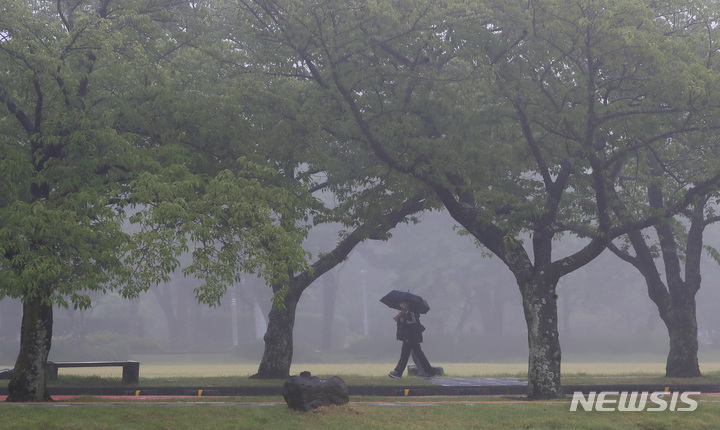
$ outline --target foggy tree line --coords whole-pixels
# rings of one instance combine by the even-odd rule
[[[412,223],[425,211],[444,210],[485,251],[504,263],[518,286],[527,330],[529,398],[550,398],[562,395],[557,286],[563,278],[591,263],[607,248],[640,272],[670,336],[667,376],[698,376],[696,306],[704,230],[716,221],[718,135],[716,17],[720,10],[714,1],[653,2],[585,0],[569,5],[547,0],[525,2],[406,0],[369,2],[238,0],[187,2],[171,0],[7,1],[0,8],[0,198],[0,295],[23,299],[20,349],[9,388],[9,401],[48,401],[44,372],[53,334],[53,305],[91,308],[93,294],[114,290],[130,299],[179,273],[198,278],[195,299],[212,306],[219,304],[229,287],[249,275],[262,277],[274,294],[257,378],[286,378],[293,358],[293,331],[298,303],[306,289],[367,240],[385,240],[399,224]],[[315,254],[302,247],[308,233],[318,228],[335,226],[338,239],[332,248]],[[560,237],[576,236],[569,250]]]
[[[391,311],[377,299],[392,289],[417,291],[431,303],[432,311],[423,317],[427,330],[426,348],[436,362],[523,362],[526,341],[519,293],[510,274],[495,257],[486,258],[474,265],[477,249],[469,238],[452,233],[453,222],[446,213],[427,213],[418,224],[395,228],[390,241],[370,241],[359,246],[350,257],[307,289],[299,303],[294,332],[293,366],[318,362],[392,361],[397,357]],[[137,359],[137,354],[208,353],[229,353],[241,362],[256,363],[262,356],[265,327],[271,294],[260,279],[249,278],[228,290],[219,307],[211,308],[197,303],[192,290],[198,281],[180,275],[130,301],[113,294],[93,294],[93,307],[87,310],[55,309],[54,339],[49,359],[57,361],[78,360]],[[641,275],[606,251],[596,261],[559,283],[559,329],[565,361],[607,360],[615,354],[627,360],[662,360],[667,354],[667,334],[644,289]],[[713,330],[719,324],[714,311],[719,299],[713,282],[719,266],[705,260],[703,278],[709,280],[698,296],[698,324],[701,334],[703,359],[709,360],[720,345]],[[21,312],[18,301],[0,300],[0,368],[8,367],[16,355]],[[311,234],[304,246],[314,250],[321,244],[328,246],[335,240],[331,230],[329,236]],[[232,304],[234,298],[238,318],[237,337],[233,337]],[[327,305],[329,286],[334,292],[332,317]],[[369,336],[365,336],[364,315],[368,315]]]

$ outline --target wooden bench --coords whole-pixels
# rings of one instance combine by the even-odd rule
[[[58,368],[81,367],[123,367],[122,379],[123,383],[139,383],[139,361],[125,360],[127,361],[96,361],[74,362],[60,362],[48,361],[46,367],[46,376],[48,380],[56,380],[58,377]]]

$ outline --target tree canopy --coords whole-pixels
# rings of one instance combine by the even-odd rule
[[[481,245],[500,258],[515,277],[522,296],[528,333],[530,398],[562,396],[556,289],[559,279],[591,262],[615,238],[666,221],[714,191],[720,176],[715,166],[718,88],[715,2],[583,0],[570,4],[554,0],[532,0],[527,2],[432,0],[324,1],[230,0],[199,2],[101,0],[7,1],[0,16],[0,148],[3,153],[0,198],[0,294],[24,299],[23,348],[44,344],[40,352],[21,349],[11,390],[13,399],[47,399],[40,370],[50,344],[53,303],[90,306],[85,290],[123,287],[128,296],[164,279],[180,265],[180,254],[190,251],[194,259],[184,270],[204,280],[195,293],[202,302],[216,305],[226,288],[248,272],[262,275],[276,292],[276,314],[284,323],[273,330],[286,343],[300,293],[318,276],[343,259],[361,240],[386,238],[389,230],[421,210],[442,207]],[[300,244],[313,223],[339,222],[347,229],[333,250],[312,262]],[[554,242],[567,233],[580,236],[579,247],[558,258]],[[659,190],[665,174],[674,178],[661,203],[645,190]],[[288,310],[282,307],[285,295],[291,294]],[[129,216],[134,231],[122,225]],[[286,359],[278,372],[290,368]]]
[[[203,276],[207,284],[196,292],[200,299],[213,305],[240,271],[258,272],[270,278],[287,278],[287,270],[304,265],[305,254],[300,246],[305,230],[296,213],[304,215],[305,195],[286,183],[259,158],[247,161],[236,140],[238,128],[223,129],[221,119],[235,120],[231,103],[212,103],[232,98],[226,87],[209,88],[219,70],[200,66],[199,52],[212,59],[204,10],[185,3],[104,1],[71,2],[13,1],[4,3],[0,23],[0,123],[3,172],[0,213],[0,295],[23,299],[23,325],[20,348],[8,400],[48,400],[43,369],[52,338],[52,308],[54,304],[88,307],[91,303],[87,290],[119,289],[131,296],[161,278],[178,265],[178,253],[192,244],[196,259],[186,270]],[[142,227],[133,235],[123,226],[129,215]]]
[[[315,84],[315,102],[334,109],[336,121],[328,127],[356,150],[367,151],[395,171],[413,178],[433,191],[454,218],[513,271],[523,296],[529,339],[529,393],[533,398],[560,395],[560,349],[557,333],[556,284],[561,277],[587,264],[602,252],[611,237],[673,215],[718,178],[711,175],[690,193],[679,193],[676,203],[661,213],[648,211],[631,220],[614,217],[612,191],[620,173],[640,148],[652,150],[670,138],[714,127],[709,119],[714,117],[715,71],[707,65],[707,50],[701,51],[703,41],[688,36],[680,21],[696,13],[685,4],[589,1],[567,4],[551,1],[533,1],[528,3],[387,1],[340,4],[310,1],[287,4],[270,0],[242,1],[264,40],[286,59],[286,75],[301,76]],[[560,235],[571,233],[588,239],[581,248],[559,259],[553,259],[553,243]],[[526,249],[520,235],[524,231],[532,235]]]

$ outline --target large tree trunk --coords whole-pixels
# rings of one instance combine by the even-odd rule
[[[690,223],[685,245],[684,280],[682,279],[683,271],[680,263],[683,259],[671,227],[667,223],[656,226],[665,265],[668,293],[665,299],[656,301],[662,318],[668,330],[670,347],[666,365],[666,377],[702,377],[698,362],[698,349],[696,307],[695,297],[701,286],[701,264],[703,248],[703,234],[706,224],[704,207],[707,202],[707,196],[696,200],[688,212]],[[656,208],[662,203],[661,191],[653,189],[652,200]]]
[[[537,400],[565,397],[561,384],[561,351],[558,330],[557,296],[556,291],[558,281],[564,275],[582,267],[600,254],[604,246],[600,240],[593,240],[580,250],[570,256],[555,262],[551,260],[553,240],[552,229],[536,227],[533,238],[534,265],[520,241],[507,240],[506,232],[496,226],[479,223],[474,213],[464,208],[473,206],[472,204],[463,205],[457,202],[452,194],[438,187],[437,193],[454,219],[462,225],[487,248],[501,259],[514,275],[522,297],[528,337],[528,399]]]
[[[702,376],[699,368],[698,357],[697,323],[696,316],[696,308],[694,299],[684,306],[675,306],[670,316],[666,322],[666,326],[669,334],[669,344],[670,348],[666,364],[666,377],[698,377]]]
[[[666,362],[666,377],[702,377],[698,363],[698,344],[695,294],[699,288],[699,264],[697,268],[698,277],[689,276],[690,282],[681,280],[679,275],[669,276],[667,287],[659,274],[650,255],[649,248],[644,242],[639,241],[639,233],[634,233],[630,235],[638,257],[634,259],[630,258],[615,247],[611,248],[618,256],[634,264],[645,278],[649,296],[656,306],[661,319],[665,325],[669,336],[669,351]],[[667,255],[668,251],[664,250],[668,259],[678,259],[676,255]]]
[[[558,332],[557,297],[555,293],[556,283],[546,285],[535,281],[529,284],[521,285],[524,312],[527,326],[529,354],[528,365],[528,398],[535,399],[552,399],[565,396],[561,385],[561,351]]]
[[[669,224],[662,223],[655,226],[658,236],[665,273],[665,281],[661,276],[655,262],[654,255],[641,232],[635,231],[628,234],[636,255],[632,256],[615,246],[609,248],[621,258],[636,267],[645,279],[649,297],[656,305],[661,319],[667,328],[669,336],[669,352],[666,363],[666,377],[702,377],[698,362],[698,351],[696,306],[695,297],[701,286],[701,257],[703,249],[703,232],[705,228],[704,209],[706,197],[695,202],[689,213],[690,225],[685,245],[685,263],[684,272],[681,266],[682,259],[674,232]],[[661,191],[658,187],[649,187],[649,199],[655,208],[665,207]]]
[[[690,226],[686,240],[685,261],[685,279],[683,283],[679,275],[668,274],[669,302],[671,306],[663,318],[669,333],[669,352],[666,364],[666,377],[702,377],[698,362],[698,335],[695,297],[701,286],[702,279],[701,270],[703,247],[703,236],[706,224],[704,207],[707,203],[707,197],[695,201],[690,214]],[[658,230],[659,234],[664,241],[670,233],[670,229]],[[667,244],[663,244],[663,252],[666,252]]]
[[[300,296],[289,293],[285,296],[284,309],[282,309],[277,306],[273,306],[269,314],[267,330],[264,337],[265,346],[263,356],[257,373],[251,376],[252,379],[285,379],[289,377],[293,353],[293,330],[297,305]]]
[[[21,331],[21,342],[20,349],[14,369],[13,376],[8,385],[8,402],[43,402],[52,400],[47,391],[45,369],[51,344],[53,324],[53,310],[52,305],[44,303],[42,297],[36,296],[23,303],[23,313]]]

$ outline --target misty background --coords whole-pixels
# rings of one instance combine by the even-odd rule
[[[368,241],[357,246],[348,259],[317,280],[302,296],[298,306],[294,332],[294,363],[395,361],[399,352],[392,311],[378,300],[392,289],[408,290],[424,297],[432,309],[420,319],[427,328],[423,347],[431,362],[525,362],[527,358],[526,329],[519,290],[512,275],[498,259],[487,254],[468,236],[459,234],[455,223],[445,211],[422,214],[420,223],[396,227],[388,241]],[[114,293],[90,292],[94,307],[85,311],[57,308],[50,360],[122,360],[138,354],[233,352],[240,361],[260,361],[263,350],[263,335],[273,292],[254,276],[229,289],[218,308],[198,304],[192,290],[200,282],[177,273],[171,282],[155,287],[133,300],[126,300]],[[648,299],[645,283],[639,272],[607,251],[586,267],[561,279],[558,288],[559,331],[564,360],[609,361],[615,356],[665,362],[669,339],[654,304]],[[720,290],[716,281],[720,272],[718,264],[705,256],[702,287],[696,298],[701,364],[703,356],[720,350],[719,314]],[[13,364],[18,351],[22,307],[18,300],[0,300],[0,363]],[[304,247],[314,255],[333,249],[339,226],[323,225],[313,229]],[[576,238],[561,239],[558,249],[569,253],[582,244]],[[707,245],[720,246],[720,233],[708,229],[705,239]]]

